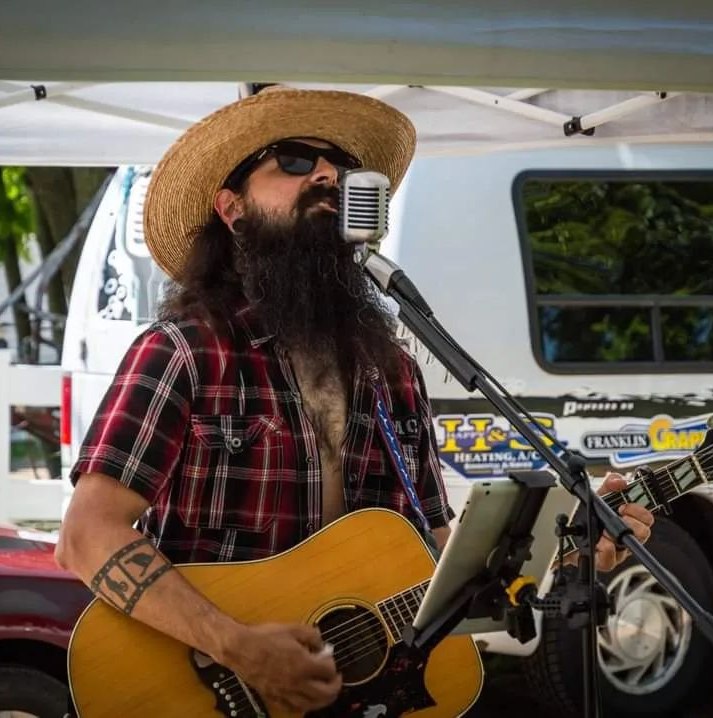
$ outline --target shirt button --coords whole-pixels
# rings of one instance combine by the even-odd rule
[[[367,413],[362,413],[361,416],[361,420],[366,423],[368,423],[369,422],[371,418],[369,414]]]
[[[312,464],[314,461],[314,457],[310,456],[307,456],[306,460],[308,464]]]
[[[241,448],[242,444],[243,443],[241,438],[237,437],[233,437],[230,441],[230,445],[232,449],[237,449]]]
[[[350,473],[348,478],[350,483],[354,484],[355,483],[357,482],[358,478],[358,476],[354,473]]]
[[[306,525],[306,530],[308,534],[311,534],[313,532],[314,528],[313,522],[312,524],[311,522]]]

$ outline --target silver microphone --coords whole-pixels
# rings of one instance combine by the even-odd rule
[[[376,171],[356,169],[345,172],[339,184],[339,223],[341,236],[347,243],[376,243],[388,233],[388,213],[390,193],[390,180],[384,175]]]
[[[345,173],[339,185],[339,215],[340,233],[345,242],[370,245],[376,243],[388,233],[388,216],[390,181],[384,174],[368,170],[352,170]],[[366,273],[382,291],[401,301],[406,301],[426,316],[432,316],[432,311],[415,286],[397,264],[378,253],[374,247],[368,247],[361,252],[360,263]]]

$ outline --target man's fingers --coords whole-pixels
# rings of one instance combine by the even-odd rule
[[[631,528],[636,538],[639,542],[644,543],[651,537],[651,527],[637,519],[625,515],[623,518],[624,522]]]
[[[597,493],[603,495],[612,492],[623,491],[627,485],[627,480],[622,475],[615,473],[610,473],[605,476],[605,478]]]
[[[637,504],[626,503],[619,508],[619,512],[624,522],[632,531],[637,540],[643,543],[647,541],[651,534],[651,527],[654,522],[654,516],[649,510]],[[617,547],[609,534],[604,534],[596,547],[596,563],[599,570],[610,571],[627,558],[630,552],[626,549]],[[624,490],[628,484],[627,480],[619,474],[609,472],[597,493],[603,495],[613,492],[619,492]]]
[[[319,629],[306,625],[296,624],[291,627],[292,635],[303,645],[311,651],[316,652],[321,651],[324,645]]]
[[[607,536],[603,536],[597,545],[596,550],[596,563],[597,569],[606,572],[612,570],[617,564],[617,551],[614,542]]]
[[[313,655],[309,665],[307,678],[327,682],[331,682],[338,676],[335,662],[333,657],[329,655]]]
[[[291,694],[280,699],[282,705],[290,710],[302,713],[323,708],[333,703],[342,687],[342,681],[341,676],[336,676],[331,681],[313,680],[306,680]]]
[[[654,518],[652,513],[643,507],[637,504],[625,504],[619,508],[620,515],[630,517],[644,524],[649,527],[653,525],[654,521]]]
[[[342,686],[342,680],[339,675],[330,681],[308,681],[302,688],[301,693],[313,706],[322,707],[329,705],[335,700]]]

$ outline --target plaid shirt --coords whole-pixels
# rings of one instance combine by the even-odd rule
[[[124,357],[87,433],[71,475],[74,483],[81,474],[97,472],[113,477],[145,498],[151,505],[141,520],[141,528],[174,563],[257,559],[287,550],[322,526],[320,460],[315,433],[306,415],[295,377],[286,355],[275,339],[262,333],[249,306],[236,313],[234,336],[220,335],[198,320],[155,323],[136,339]],[[369,507],[386,507],[415,520],[399,478],[393,473],[375,419],[376,394],[371,376],[359,371],[354,381],[341,453],[346,511]],[[434,431],[422,376],[413,358],[403,354],[401,383],[383,387],[385,399],[401,442],[404,456],[427,517],[433,527],[445,525],[454,514],[447,503],[437,455]]]

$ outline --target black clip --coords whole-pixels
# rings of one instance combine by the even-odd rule
[[[673,512],[670,506],[670,501],[666,496],[660,483],[656,480],[654,471],[648,466],[642,466],[637,469],[634,475],[634,480],[640,480],[656,504],[660,505],[665,516],[671,516]]]
[[[31,85],[35,95],[35,99],[39,101],[39,100],[46,99],[47,95],[47,90],[45,85]]]
[[[581,120],[581,116],[573,116],[572,119],[564,123],[563,128],[565,136],[569,137],[575,134],[582,134],[588,136],[592,136],[596,133],[594,127],[584,130],[582,129]]]
[[[565,539],[571,537],[576,547],[576,538],[584,536],[585,532],[583,526],[575,522],[569,524],[569,517],[565,514],[559,514],[556,518],[556,528],[555,533],[558,538],[558,545],[557,566],[556,577],[563,577],[564,561],[566,553],[565,550]]]

